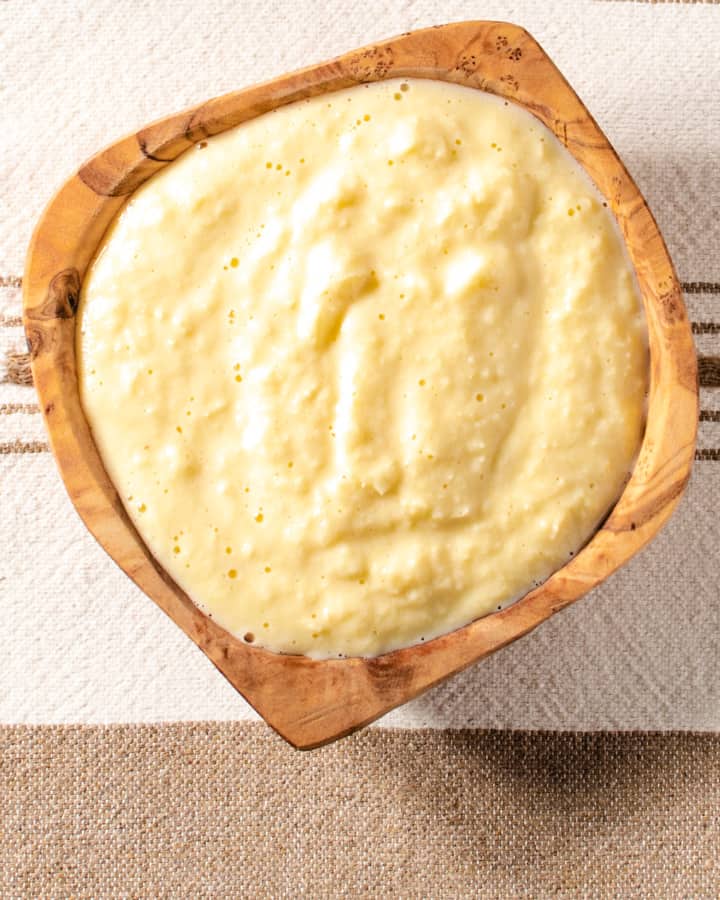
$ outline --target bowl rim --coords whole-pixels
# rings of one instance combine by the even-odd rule
[[[101,150],[67,180],[44,210],[31,239],[23,281],[23,316],[34,379],[54,456],[69,495],[86,526],[110,556],[199,647],[252,706],[283,737],[296,747],[311,748],[348,734],[524,634],[604,580],[656,535],[680,499],[692,467],[698,418],[698,389],[695,351],[679,283],[659,229],[645,201],[618,156],[579,98],[537,42],[522,28],[505,22],[460,22],[410,32],[212,100],[157,121]],[[158,564],[129,519],[103,465],[80,404],[75,365],[75,318],[83,276],[110,222],[137,187],[194,144],[274,108],[312,96],[369,82],[401,77],[426,78],[473,87],[521,105],[549,127],[584,169],[612,209],[636,274],[646,316],[650,347],[650,385],[645,435],[635,467],[615,507],[582,549],[543,583],[512,604],[435,639],[375,657],[319,660],[276,653],[247,643],[223,630],[199,609]]]

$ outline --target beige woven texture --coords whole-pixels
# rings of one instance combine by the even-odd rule
[[[3,832],[0,865],[1,897],[313,898],[366,897],[439,898],[594,897],[715,898],[720,890],[720,745],[715,738],[689,735],[570,735],[459,731],[370,731],[311,754],[299,754],[257,724],[226,724],[0,729],[0,826]]]

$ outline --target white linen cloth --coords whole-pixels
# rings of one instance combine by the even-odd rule
[[[19,280],[32,227],[52,193],[92,152],[149,121],[209,98],[410,29],[462,19],[504,19],[524,26],[540,41],[592,111],[649,199],[683,282],[704,283],[686,296],[693,321],[720,322],[720,103],[720,5],[713,3],[643,3],[606,0],[532,0],[432,3],[428,0],[403,0],[397,3],[288,2],[160,0],[155,2],[51,0],[35,2],[0,2],[0,189],[0,354],[22,347]],[[255,715],[205,658],[124,575],[92,540],[68,501],[50,454],[9,452],[14,442],[46,441],[32,388],[4,382],[0,387],[0,549],[0,723],[79,723],[251,718]],[[522,640],[382,720],[400,727],[569,729],[720,730],[720,461],[697,461],[688,494],[668,527],[646,551],[593,593]],[[699,448],[720,447],[720,421],[701,422]],[[701,354],[719,356],[720,335],[707,329],[696,337]],[[708,412],[720,410],[720,388],[702,390],[701,407]]]

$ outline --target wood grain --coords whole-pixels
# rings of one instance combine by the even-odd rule
[[[692,464],[698,415],[697,366],[680,286],[659,230],[644,200],[616,154],[575,93],[536,42],[523,29],[504,23],[468,22],[419,31],[351,52],[337,59],[208,102],[152,124],[96,155],[67,181],[45,211],[32,238],[23,282],[25,326],[35,381],[55,457],[68,492],[88,528],[124,571],[175,621],[262,716],[295,747],[312,748],[349,733],[523,635],[599,583],[655,536],[681,497]],[[319,661],[274,653],[244,644],[203,615],[162,570],[127,517],[95,447],[79,401],[74,346],[75,316],[82,277],[109,223],[135,188],[196,142],[226,130],[267,110],[304,98],[366,82],[400,76],[444,80],[497,94],[526,108],[553,131],[594,180],[619,222],[641,288],[649,329],[651,372],[647,426],[638,462],[620,500],[598,532],[572,561],[513,606],[430,642],[374,658]]]

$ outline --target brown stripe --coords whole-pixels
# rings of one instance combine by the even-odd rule
[[[372,729],[310,754],[293,751],[261,724],[224,722],[80,727],[0,727],[0,897],[25,897],[318,898],[419,898],[609,897],[717,897],[720,886],[720,737],[711,734],[567,733]]]
[[[715,294],[720,293],[720,282],[706,282],[694,281],[692,282],[682,282],[682,288],[685,293],[692,294]]]
[[[694,334],[711,334],[720,333],[720,323],[712,322],[692,322],[692,329]],[[8,316],[0,319],[0,327],[19,327],[23,325],[23,321],[21,316]]]
[[[680,283],[684,292],[692,294],[715,293],[720,293],[720,282],[692,281]],[[6,275],[8,276],[0,276],[0,288],[5,287],[12,287],[17,288],[22,286],[22,278],[19,276]],[[713,0],[713,2],[720,2],[720,0]]]
[[[23,414],[32,414],[39,413],[40,409],[37,404],[23,403],[4,403],[0,405],[0,415]]]
[[[23,454],[35,454],[49,452],[50,448],[46,442],[34,441],[24,442],[18,439],[13,442],[0,443],[0,455]]]
[[[0,404],[0,414],[29,413],[40,413],[40,407],[36,404],[10,404]],[[701,410],[699,416],[699,421],[716,422],[720,421],[720,410]]]
[[[24,442],[18,439],[12,442],[0,443],[0,455],[23,454],[33,454],[50,452],[50,447],[46,442],[34,441]],[[720,460],[720,448],[715,449],[707,449],[697,450],[695,454],[695,460]],[[708,421],[717,421],[717,419],[713,418]]]
[[[702,387],[720,387],[720,357],[702,356],[698,358],[698,374],[699,382]]]
[[[12,351],[8,351],[6,358],[6,364],[7,374],[5,380],[11,383],[28,386],[33,384],[32,373],[30,363],[30,358],[28,352]]]
[[[694,334],[711,334],[720,333],[720,323],[712,322],[692,322],[692,329]],[[24,324],[21,316],[7,316],[0,319],[0,327],[20,327]]]
[[[720,333],[720,323],[714,322],[692,322],[692,330],[694,334],[713,334]],[[20,327],[24,324],[21,316],[8,316],[0,319],[0,327]]]
[[[32,376],[28,354],[10,350],[7,355],[7,381],[18,384],[28,385],[32,384]],[[699,382],[702,387],[715,387],[720,386],[720,357],[700,356],[698,360],[698,366]]]
[[[36,404],[10,403],[0,404],[0,414],[14,414],[18,413],[35,414],[40,412],[40,407]],[[699,422],[716,422],[720,421],[720,410],[701,410],[699,416]]]

